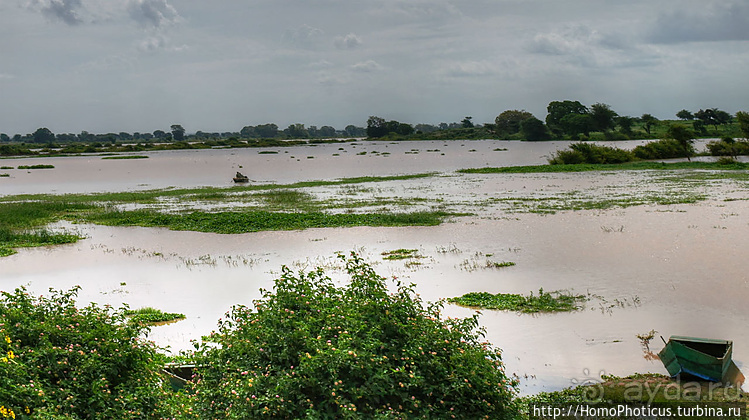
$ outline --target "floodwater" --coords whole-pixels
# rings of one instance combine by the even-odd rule
[[[0,290],[27,285],[34,294],[81,285],[80,301],[154,307],[187,315],[186,320],[154,328],[149,338],[174,351],[190,348],[190,341],[209,333],[232,304],[249,304],[260,295],[259,288],[271,288],[283,264],[298,269],[326,266],[333,277],[340,275],[334,253],[357,250],[370,260],[381,275],[414,283],[424,300],[432,301],[475,291],[514,293],[561,290],[592,296],[580,312],[532,315],[483,310],[480,319],[488,340],[503,350],[508,371],[520,376],[522,393],[559,389],[596,378],[602,373],[624,376],[636,372],[666,373],[660,361],[648,360],[636,335],[657,330],[649,349],[658,352],[663,345],[658,336],[681,335],[731,339],[734,343],[734,359],[745,374],[749,368],[749,309],[749,260],[744,255],[749,246],[749,186],[727,182],[707,182],[694,187],[709,197],[695,204],[650,205],[602,210],[561,211],[554,214],[516,213],[490,203],[472,209],[476,216],[460,217],[436,227],[318,229],[226,235],[147,228],[125,228],[61,224],[65,228],[81,231],[88,238],[75,244],[45,248],[23,249],[16,255],[0,259]],[[158,152],[143,160],[103,160],[97,157],[4,160],[2,165],[53,163],[55,170],[17,173],[10,178],[0,178],[0,193],[104,191],[174,186],[225,185],[236,170],[245,171],[252,180],[283,183],[301,180],[438,171],[447,176],[361,185],[376,188],[375,194],[448,195],[455,202],[475,202],[494,197],[547,194],[596,195],[631,193],[665,194],[671,187],[651,182],[648,173],[589,174],[459,175],[452,172],[457,168],[545,163],[546,156],[568,144],[479,141],[337,144],[279,150],[279,155],[258,155],[254,149]],[[381,252],[401,248],[419,248],[420,265],[409,265],[409,260],[383,261]],[[446,304],[445,316],[470,316],[474,310]],[[516,266],[497,269],[480,268],[485,260],[515,262]],[[337,190],[317,191],[321,194],[335,194]]]

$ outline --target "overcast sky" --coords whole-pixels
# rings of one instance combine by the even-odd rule
[[[292,123],[343,128],[349,124],[364,126],[370,114],[410,123],[454,122],[471,115],[476,123],[490,122],[505,109],[526,109],[543,120],[549,101],[571,99],[590,105],[597,102],[607,103],[621,115],[638,116],[648,112],[660,118],[673,118],[677,110],[716,107],[732,113],[749,107],[749,0],[246,0],[0,0],[0,132],[25,134],[44,126],[58,133],[168,130],[171,124],[182,124],[187,131],[238,131],[244,126],[273,122],[284,128]]]

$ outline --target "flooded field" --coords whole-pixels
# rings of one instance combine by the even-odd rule
[[[458,174],[454,170],[473,167],[543,164],[551,153],[568,145],[564,142],[540,143],[485,141],[335,144],[273,149],[279,154],[259,154],[255,149],[158,152],[143,160],[103,160],[99,157],[2,160],[9,166],[43,163],[56,165],[53,170],[9,171],[13,176],[0,180],[0,194],[93,192],[177,187],[228,186],[235,171],[244,171],[253,181],[282,183],[347,177],[437,172],[433,176],[406,180],[304,188],[311,198],[328,203],[330,211],[357,211],[339,203],[364,201],[373,208],[400,209],[391,199],[400,198],[404,209],[438,208],[472,215],[452,217],[440,226],[387,228],[361,227],[222,235],[151,228],[58,224],[57,228],[77,231],[87,237],[76,244],[18,250],[17,254],[0,259],[0,290],[26,285],[35,293],[81,285],[80,300],[137,307],[150,306],[187,315],[185,320],[153,329],[150,338],[174,351],[190,348],[190,340],[200,339],[233,304],[247,304],[260,296],[259,289],[271,287],[283,264],[299,270],[324,265],[333,277],[339,275],[335,252],[360,251],[381,275],[415,283],[420,294],[430,302],[475,291],[514,293],[565,290],[590,297],[583,311],[533,315],[484,310],[480,318],[488,340],[502,349],[508,370],[520,376],[522,393],[559,389],[607,374],[626,375],[636,372],[666,373],[662,364],[644,352],[636,335],[658,330],[650,346],[656,353],[663,345],[658,336],[687,335],[734,340],[734,359],[745,374],[749,365],[749,310],[749,262],[744,255],[749,246],[749,184],[741,179],[716,179],[705,171],[573,173],[565,174]],[[250,198],[229,202],[196,201],[157,204],[162,207],[173,205],[206,209],[252,204]],[[417,249],[421,258],[392,261],[384,260],[381,253],[401,248]],[[464,317],[474,312],[469,309],[445,304],[445,316]],[[486,260],[516,263],[512,267],[486,268]],[[630,148],[641,142],[616,143]]]

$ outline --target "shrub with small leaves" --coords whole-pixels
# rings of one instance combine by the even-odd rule
[[[395,282],[393,291],[388,290],[388,282],[353,252],[349,258],[342,256],[351,281],[339,287],[320,270],[295,274],[285,266],[272,291],[263,291],[262,298],[254,302],[254,308],[236,305],[219,324],[218,329],[201,344],[196,344],[195,363],[198,367],[191,391],[194,411],[202,418],[397,418],[513,418],[516,413],[513,401],[517,383],[506,375],[499,350],[482,340],[483,331],[478,329],[478,315],[464,319],[440,319],[441,303],[424,304],[412,286]]]
[[[32,297],[23,286],[12,292],[0,292],[0,406],[13,412],[16,418],[50,419],[54,418],[77,419],[133,419],[174,417],[171,408],[172,396],[159,375],[162,363],[155,346],[139,337],[149,328],[139,324],[127,322],[123,310],[94,304],[78,309],[74,303],[79,287],[66,291],[50,291],[51,297]]]

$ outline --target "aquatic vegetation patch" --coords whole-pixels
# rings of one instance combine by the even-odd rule
[[[643,162],[633,162],[617,164],[569,164],[493,167],[458,169],[458,173],[484,174],[503,173],[546,173],[569,172],[610,171],[635,170],[666,170],[691,169],[724,171],[736,171],[749,170],[749,164],[740,162],[730,165],[719,164],[714,162],[660,162],[647,161]]]
[[[10,175],[6,173],[0,173],[0,177],[10,177]]]
[[[422,257],[418,254],[418,249],[395,249],[397,250],[386,251],[381,253],[383,260],[399,260],[415,258],[418,258]]]
[[[23,165],[16,167],[19,169],[51,169],[55,168],[54,165],[46,164],[39,164],[35,165]]]
[[[114,210],[88,215],[85,220],[95,223],[114,226],[166,227],[173,230],[182,230],[230,234],[274,230],[299,230],[311,228],[369,226],[438,226],[445,219],[453,214],[439,211],[404,213],[327,214],[322,212],[288,213],[261,211],[205,213],[199,212],[180,214],[166,214],[151,210],[121,211]]]
[[[172,313],[164,312],[158,309],[150,307],[145,307],[137,309],[128,309],[123,312],[129,319],[132,322],[148,325],[163,323],[185,319],[185,315],[180,313]]]
[[[493,294],[486,292],[473,292],[465,294],[460,297],[448,298],[447,301],[461,306],[465,306],[474,308],[504,310],[515,311],[525,313],[550,312],[568,312],[578,310],[582,308],[581,304],[590,299],[584,295],[573,295],[569,293],[559,291],[545,292],[540,288],[537,296],[532,293],[526,296],[518,294],[505,294],[503,293]]]
[[[149,156],[143,155],[118,155],[114,156],[110,156],[102,157],[102,160],[121,160],[140,159],[145,159],[149,158]]]

